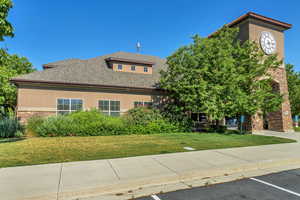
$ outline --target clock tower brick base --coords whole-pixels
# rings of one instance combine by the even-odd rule
[[[291,114],[287,81],[286,77],[286,73],[284,64],[278,68],[274,70],[269,71],[269,73],[273,79],[272,85],[273,89],[279,91],[283,96],[283,102],[278,111],[269,113],[265,117],[260,113],[254,114],[256,115],[246,117],[246,121],[244,124],[245,129],[251,132],[259,132],[265,129],[274,131],[287,132],[293,132],[293,124]],[[276,52],[279,60],[284,61],[284,31],[292,27],[290,26],[292,25],[269,18],[250,12],[234,21],[229,24],[230,27],[237,26],[240,28],[239,39],[243,41],[247,40],[251,40],[255,41],[259,44],[260,37],[262,32],[268,32],[272,34],[276,41]]]

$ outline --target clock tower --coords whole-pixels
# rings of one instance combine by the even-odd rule
[[[278,68],[269,72],[273,80],[272,85],[273,89],[283,95],[283,102],[278,111],[264,114],[258,113],[253,116],[247,117],[246,128],[250,131],[254,132],[258,132],[264,129],[283,132],[288,132],[293,131],[293,125],[292,121],[288,90],[285,67],[284,60],[284,31],[289,29],[293,26],[290,24],[273,19],[251,12],[249,12],[228,24],[229,27],[234,27],[238,26],[240,30],[239,34],[239,38],[243,41],[248,40],[252,40],[257,42],[263,51],[266,55],[277,54],[279,60],[283,60],[283,64]]]

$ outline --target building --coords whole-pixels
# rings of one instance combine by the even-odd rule
[[[158,102],[161,96],[167,94],[157,86],[160,75],[160,70],[167,68],[166,60],[153,56],[121,52],[111,54],[85,60],[75,59],[70,59],[47,64],[43,65],[44,71],[39,71],[13,78],[11,81],[17,85],[18,91],[17,116],[23,121],[34,115],[39,115],[44,116],[68,113],[80,109],[84,109],[99,108],[106,114],[115,116],[127,111],[129,109],[139,105],[149,105]],[[258,42],[265,53],[270,54],[277,53],[279,59],[284,59],[284,31],[292,27],[291,25],[277,20],[266,17],[250,12],[229,23],[228,26],[240,28],[239,38],[242,40],[253,40]],[[279,91],[284,95],[284,101],[279,111],[272,113],[264,117],[258,114],[254,116],[249,117],[246,126],[248,130],[259,131],[264,128],[264,121],[267,121],[268,129],[285,132],[293,129],[289,102],[288,97],[288,90],[284,63],[280,68],[270,72],[274,80],[274,88]]]

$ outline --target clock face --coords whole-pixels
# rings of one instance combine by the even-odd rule
[[[264,31],[264,32],[261,33],[260,42],[261,47],[264,52],[269,55],[270,54],[271,54],[275,53],[276,49],[276,41],[273,35],[269,32]]]

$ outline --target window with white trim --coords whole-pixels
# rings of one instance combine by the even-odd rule
[[[135,71],[136,70],[136,66],[134,65],[131,66],[131,71]]]
[[[144,72],[148,72],[148,67],[144,67]]]
[[[57,99],[57,114],[63,114],[61,115],[68,114],[75,111],[82,110],[83,106],[83,102],[82,99],[76,99],[64,98],[61,98]]]
[[[104,114],[106,115],[115,116],[120,116],[120,101],[106,100],[100,100],[98,103],[99,110]]]
[[[123,65],[122,64],[118,64],[118,70],[122,70],[123,69]]]
[[[139,107],[150,107],[154,104],[151,102],[147,102],[139,101],[135,101],[134,104],[134,108]]]

